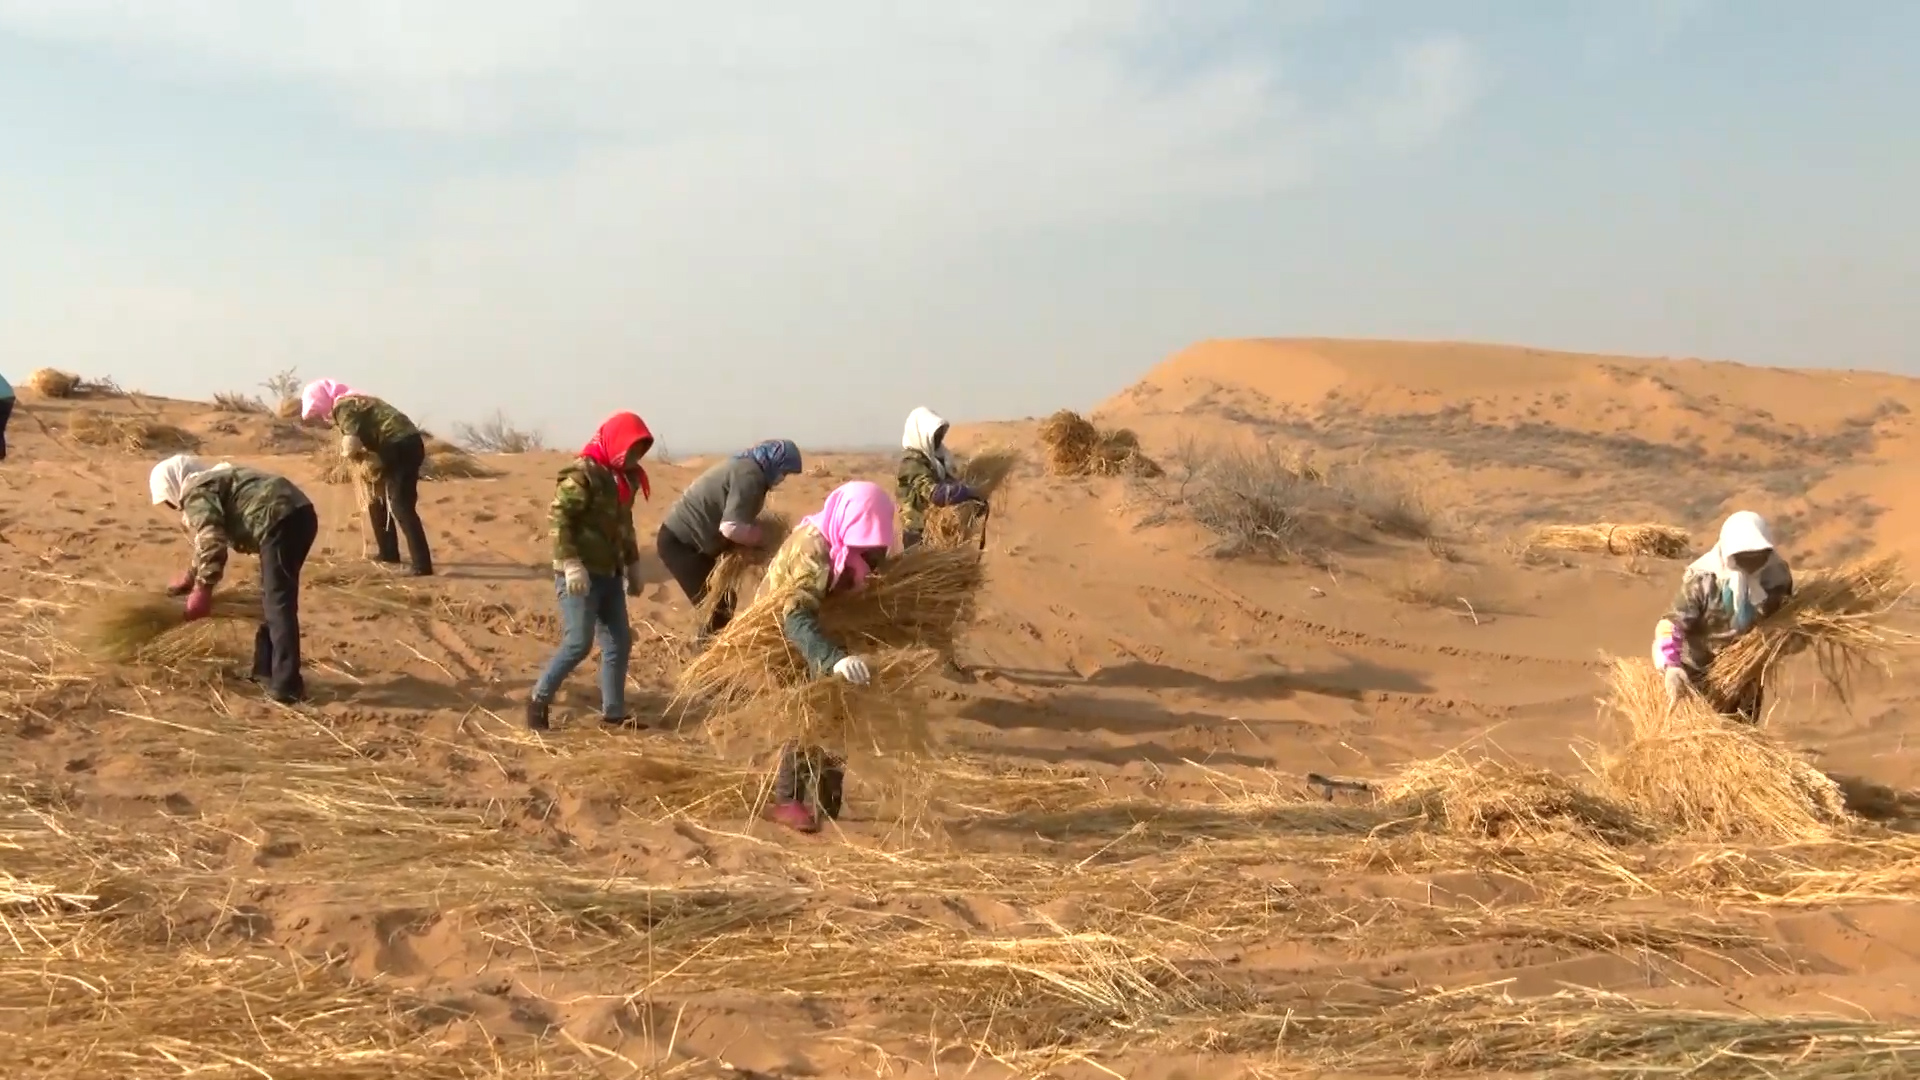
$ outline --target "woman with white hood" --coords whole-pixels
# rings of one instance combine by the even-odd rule
[[[927,509],[938,506],[952,506],[979,500],[979,496],[959,478],[960,463],[943,443],[950,425],[926,407],[917,407],[907,417],[902,442],[903,451],[897,476],[897,499],[902,512],[902,548],[910,548],[920,543]]]
[[[1655,666],[1664,673],[1670,700],[1677,700],[1687,688],[1702,689],[1706,670],[1719,652],[1781,606],[1794,590],[1789,566],[1776,550],[1769,526],[1758,513],[1740,510],[1723,523],[1716,546],[1687,567],[1673,608],[1658,622],[1652,653]],[[1736,701],[1712,702],[1720,712],[1733,714],[1748,724],[1757,724],[1761,718],[1761,687],[1756,683],[1745,688]]]
[[[167,595],[186,596],[186,618],[191,621],[211,614],[213,591],[223,579],[229,550],[259,555],[263,616],[256,632],[251,678],[266,685],[272,699],[287,705],[306,698],[301,665],[298,602],[301,571],[318,533],[317,515],[309,498],[286,477],[224,462],[210,465],[192,456],[176,455],[158,463],[149,474],[152,503],[178,511],[193,543],[190,566],[170,582]]]

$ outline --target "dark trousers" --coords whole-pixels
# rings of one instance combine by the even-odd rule
[[[382,486],[368,511],[380,563],[399,563],[399,534],[404,532],[412,569],[419,574],[432,574],[433,566],[425,531],[417,510],[419,483],[425,460],[424,440],[416,434],[381,449]]]
[[[0,460],[5,460],[6,454],[5,431],[16,401],[15,397],[9,396],[0,399]]]
[[[297,509],[268,529],[260,544],[260,579],[264,617],[256,631],[252,672],[255,679],[265,682],[276,698],[297,699],[305,695],[300,646],[299,607],[300,574],[317,536],[318,526],[316,511],[310,505]]]
[[[663,525],[656,535],[656,552],[664,565],[693,605],[697,607],[706,599],[708,578],[717,562],[716,557],[708,555],[682,540]],[[703,638],[717,633],[729,623],[733,615],[734,597],[730,595],[719,599],[709,622],[702,630]]]

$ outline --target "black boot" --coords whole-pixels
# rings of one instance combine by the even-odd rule
[[[534,698],[529,698],[526,709],[526,725],[530,730],[545,731],[550,729],[550,702],[544,701]]]

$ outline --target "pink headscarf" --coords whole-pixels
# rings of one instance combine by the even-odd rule
[[[853,557],[853,548],[891,548],[894,538],[894,504],[892,498],[877,484],[867,481],[852,481],[842,485],[829,494],[821,511],[802,520],[802,524],[814,527],[828,541],[834,582],[838,581],[843,572],[851,572],[853,588],[860,588],[869,570],[864,559]]]
[[[345,396],[353,396],[357,393],[339,381],[329,379],[319,379],[307,385],[301,395],[303,419],[329,421],[336,402]]]

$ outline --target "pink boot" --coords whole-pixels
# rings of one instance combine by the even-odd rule
[[[767,817],[776,823],[802,833],[816,833],[819,829],[818,822],[812,812],[802,803],[795,801],[775,803],[767,813]]]

